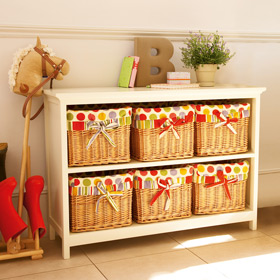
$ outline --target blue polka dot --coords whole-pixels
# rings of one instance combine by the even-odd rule
[[[177,170],[173,169],[174,170],[170,170],[170,174],[173,176],[177,175]]]
[[[183,112],[179,113],[180,118],[185,118],[185,114],[186,113]]]
[[[111,118],[112,119],[117,117],[117,116],[116,112],[112,111],[109,113],[109,118]]]

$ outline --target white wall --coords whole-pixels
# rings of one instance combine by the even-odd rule
[[[19,181],[24,120],[20,113],[24,100],[22,96],[11,93],[8,87],[7,74],[12,62],[13,52],[35,42],[36,35],[40,35],[43,42],[53,48],[57,55],[66,59],[70,63],[71,71],[64,81],[54,81],[54,87],[77,87],[116,86],[123,56],[133,55],[133,37],[138,36],[161,36],[169,38],[174,45],[174,55],[172,59],[177,71],[184,71],[179,50],[188,30],[219,31],[229,43],[229,48],[237,54],[228,65],[219,70],[216,81],[220,83],[239,83],[267,87],[267,92],[263,95],[261,109],[260,184],[259,207],[280,205],[280,190],[278,180],[280,172],[280,128],[277,117],[280,98],[278,91],[280,83],[278,68],[280,60],[280,23],[278,13],[280,6],[277,1],[244,1],[204,0],[190,1],[180,0],[168,1],[162,0],[122,1],[65,1],[52,1],[17,0],[13,1],[0,1],[0,91],[1,95],[0,110],[0,142],[8,142],[9,146],[6,165],[7,176],[14,176]],[[30,131],[32,174],[46,177],[44,141],[44,117],[42,113],[36,120],[32,121]],[[38,107],[43,100],[40,96],[33,101],[33,108]]]

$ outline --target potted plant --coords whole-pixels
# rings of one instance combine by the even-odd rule
[[[206,35],[200,32],[198,33],[193,33],[191,31],[189,36],[184,43],[187,47],[181,48],[182,54],[182,61],[186,68],[194,68],[196,72],[197,80],[200,86],[215,86],[215,73],[218,68],[219,70],[219,65],[225,65],[236,53],[230,54],[230,50],[225,46],[226,44],[223,39],[223,37],[218,34],[218,32]]]

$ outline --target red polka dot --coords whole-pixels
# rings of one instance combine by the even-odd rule
[[[144,108],[143,110],[146,112],[151,112],[151,109],[149,108]]]
[[[232,106],[230,105],[225,105],[224,104],[225,108],[230,108]]]
[[[131,110],[129,110],[129,114],[131,117],[132,112],[131,114]]]
[[[90,113],[88,116],[88,119],[92,121],[96,120],[95,119],[95,115]]]
[[[93,112],[99,112],[99,110],[93,110]]]
[[[70,176],[69,175],[69,180],[72,180],[74,178]]]
[[[196,108],[197,111],[201,111],[201,105],[197,105]]]
[[[231,167],[227,166],[225,169],[226,173],[230,173],[231,171]]]
[[[185,116],[186,119],[190,119],[193,118],[194,112],[190,111],[187,116]]]
[[[80,184],[80,180],[79,179],[75,179],[74,181],[74,185],[77,186]]]
[[[113,183],[111,179],[106,179],[105,181],[105,185],[112,185]]]
[[[189,171],[192,175],[194,170],[193,168],[194,167],[190,167]]]
[[[213,173],[214,171],[214,167],[213,166],[209,166],[208,165],[207,170],[209,173]]]
[[[77,113],[77,118],[79,121],[83,121],[85,119],[85,115],[83,113],[79,113],[78,115]]]
[[[247,106],[249,104],[247,103],[242,103],[243,106]]]
[[[241,112],[245,109],[242,107],[240,109],[239,107],[239,112]]]
[[[241,165],[244,165],[244,162],[240,162],[237,164]]]
[[[146,120],[147,118],[148,117],[144,114],[140,114],[140,120]]]
[[[196,109],[196,106],[194,104],[190,104],[190,106],[194,109]]]
[[[214,111],[213,109],[213,114],[219,114],[220,113],[219,110],[215,109]]]
[[[174,113],[170,113],[169,118],[174,119],[172,118],[176,118],[176,114]]]
[[[161,112],[161,108],[154,108],[154,111],[157,112]]]
[[[143,176],[145,176],[149,173],[146,171],[140,171],[140,174]]]
[[[150,171],[150,172],[152,176],[156,176],[158,173],[158,171],[154,170]]]

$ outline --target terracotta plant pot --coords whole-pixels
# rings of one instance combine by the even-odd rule
[[[203,65],[199,65],[197,70],[196,71],[197,82],[198,82],[201,87],[213,87],[215,84],[215,74],[217,70],[217,65],[215,64],[205,64]]]

